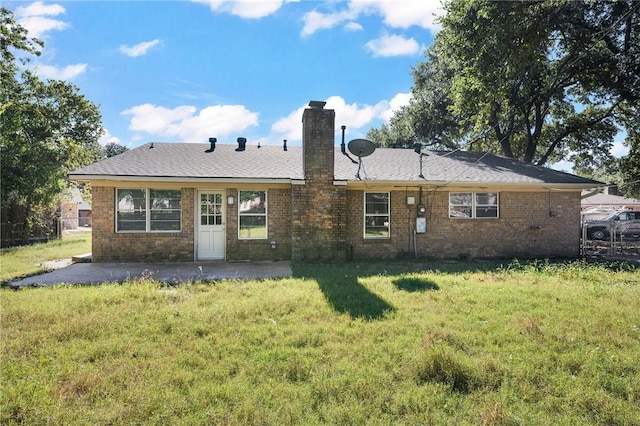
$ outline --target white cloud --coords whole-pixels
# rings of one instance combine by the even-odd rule
[[[437,17],[445,14],[440,0],[405,0],[401,1],[385,0],[354,0],[350,2],[350,7],[356,11],[369,14],[373,13],[381,15],[385,24],[393,28],[401,28],[405,29],[413,26],[417,26],[429,30],[433,33],[440,31],[440,26],[436,22]]]
[[[58,4],[45,4],[41,1],[37,1],[24,6],[16,8],[16,18],[18,23],[28,30],[30,37],[43,38],[47,32],[55,30],[65,30],[70,26],[62,20],[52,18],[51,16],[57,16],[65,13],[66,11],[64,7]],[[87,67],[87,63],[80,63],[78,64],[68,65],[62,68],[50,65],[37,65],[35,71],[39,76],[46,79],[67,80],[71,80],[86,71]]]
[[[440,30],[440,26],[436,21],[437,17],[445,13],[440,0],[353,0],[348,2],[347,9],[328,13],[322,13],[317,10],[306,13],[303,18],[304,24],[302,32],[303,37],[309,36],[317,31],[332,28],[346,21],[356,21],[360,15],[378,15],[382,17],[384,24],[392,28],[400,28],[405,29],[415,25],[435,33]],[[346,28],[351,29],[353,24],[349,23]]]
[[[42,2],[38,1],[25,6],[17,7],[16,12],[17,22],[28,30],[30,37],[42,38],[46,32],[53,30],[63,30],[69,27],[66,22],[48,17],[49,16],[56,16],[65,13],[65,8],[58,4],[52,4],[46,5]]]
[[[227,13],[247,19],[258,19],[272,14],[279,10],[282,5],[286,1],[280,0],[191,0],[194,2],[207,5],[214,13]]]
[[[155,39],[153,40],[139,43],[133,46],[121,45],[119,48],[120,52],[128,56],[133,57],[137,57],[146,54],[148,50],[160,43],[160,39]]]
[[[361,31],[363,30],[363,26],[361,24],[352,21],[347,23],[344,28],[349,31]]]
[[[46,32],[53,30],[63,30],[67,28],[68,24],[62,21],[57,20],[40,16],[32,16],[34,17],[29,17],[18,20],[19,24],[28,30],[30,37],[41,38],[45,35]]]
[[[142,104],[123,111],[122,114],[131,116],[129,130],[140,132],[166,139],[175,139],[186,142],[205,142],[211,137],[223,138],[243,134],[247,129],[258,125],[258,113],[252,112],[240,105],[220,105],[210,106],[198,111],[196,107],[185,105],[174,108],[169,108],[148,104]],[[390,100],[382,100],[373,105],[353,103],[347,103],[341,96],[332,96],[326,99],[326,109],[335,109],[336,142],[338,142],[341,132],[340,126],[344,125],[348,128],[345,132],[353,137],[363,137],[370,128],[388,120],[394,112],[408,103],[411,95],[407,93],[398,93]],[[308,107],[305,103],[271,125],[270,134],[255,138],[265,145],[280,145],[285,138],[291,146],[302,142],[302,117],[304,110]]]
[[[346,126],[346,133],[359,136],[363,136],[367,131],[381,120],[385,120],[387,116],[390,116],[390,111],[399,108],[408,94],[398,94],[390,101],[383,100],[373,105],[360,105],[356,103],[348,104],[341,96],[332,96],[327,99],[325,108],[335,110],[335,114],[336,134],[340,134],[342,125]],[[303,105],[282,118],[272,125],[271,130],[274,133],[279,134],[290,142],[297,143],[301,142],[302,136],[302,125],[301,120],[304,110],[308,105]],[[278,140],[277,136],[272,136],[270,140]]]
[[[250,111],[241,105],[219,105],[209,106],[199,111],[193,106],[184,105],[172,109],[148,104],[144,104],[133,107],[122,112],[122,114],[132,116],[129,126],[130,130],[143,132],[163,138],[177,138],[184,142],[202,142],[207,141],[209,137],[223,137],[245,131],[249,127],[258,125],[258,114]]]
[[[409,104],[411,97],[411,93],[397,93],[389,102],[389,108],[381,114],[381,118],[386,122],[388,122],[394,114],[394,113],[398,111],[403,107]]]
[[[629,153],[630,148],[628,146],[624,145],[623,141],[616,140],[613,144],[611,150],[612,155],[616,157],[622,157],[628,155]]]
[[[336,127],[346,125],[348,129],[356,130],[361,129],[366,126],[370,126],[373,121],[380,118],[387,109],[389,105],[387,101],[381,101],[374,105],[358,105],[357,103],[347,104],[345,100],[339,96],[333,96],[328,98],[326,108],[333,109],[336,111]]]
[[[104,128],[105,132],[98,140],[99,144],[104,147],[105,146],[110,143],[114,143],[121,144],[119,138],[109,133],[109,132],[106,128],[105,130]]]
[[[243,18],[254,19],[258,19],[273,14],[281,7],[282,3],[281,1],[260,1],[256,2],[244,1],[234,1],[231,11],[232,14]]]
[[[349,10],[341,12],[327,14],[323,14],[315,10],[305,14],[303,17],[304,25],[301,35],[304,37],[310,36],[317,31],[332,28],[346,21],[351,21],[357,17],[358,15]]]
[[[129,127],[130,130],[141,131],[151,134],[162,135],[169,135],[168,128],[177,122],[181,122],[193,116],[197,109],[192,106],[181,106],[173,109],[147,104],[142,104],[123,111],[122,114],[127,115],[132,115]],[[170,136],[175,136],[175,134],[170,134]]]
[[[60,68],[54,66],[48,65],[38,65],[36,69],[37,74],[41,77],[45,79],[64,80],[71,80],[81,74],[85,72],[87,68],[87,64],[82,63],[80,64],[70,65]]]
[[[58,4],[52,4],[46,5],[40,1],[36,1],[27,6],[21,6],[16,9],[16,15],[22,17],[34,16],[49,15],[58,15],[64,13],[65,11],[64,7]]]
[[[407,39],[399,35],[393,35],[383,34],[380,38],[367,42],[365,46],[372,53],[374,57],[384,57],[399,56],[414,55],[421,52],[421,47],[415,39],[411,38]]]
[[[270,131],[280,134],[283,139],[294,142],[300,142],[302,139],[302,125],[301,120],[304,110],[307,106],[305,105],[293,111],[287,116],[280,119],[273,124]]]

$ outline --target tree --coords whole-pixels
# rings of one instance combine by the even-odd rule
[[[128,148],[116,142],[109,142],[111,143],[107,143],[104,147],[104,153],[103,157],[105,158],[109,158],[122,153],[128,150]]]
[[[446,15],[441,19],[442,29],[427,52],[427,60],[413,69],[412,101],[390,121],[391,135],[396,125],[410,127],[415,137],[431,144],[490,151],[540,165],[564,159],[573,160],[579,168],[592,169],[610,161],[612,141],[620,129],[627,129],[639,121],[637,105],[640,100],[640,2],[627,1],[607,2],[557,0],[510,2],[452,0],[445,5]]]
[[[68,184],[65,177],[69,170],[94,162],[102,156],[102,149],[97,142],[103,131],[98,107],[86,99],[74,85],[63,81],[51,80],[44,82],[28,70],[21,70],[18,64],[28,62],[30,55],[39,55],[43,43],[36,39],[29,38],[26,30],[15,22],[12,12],[2,7],[0,13],[0,47],[2,59],[0,66],[0,149],[2,154],[1,185],[1,202],[2,216],[3,225],[3,235],[13,233],[13,238],[26,242],[34,229],[43,226],[55,216],[55,203]]]
[[[620,159],[620,172],[621,178],[619,184],[621,193],[629,197],[640,198],[640,133],[632,132],[627,139],[630,149],[628,155],[627,155]]]
[[[388,146],[400,148],[408,148],[417,142],[410,128],[399,125],[404,122],[396,119],[396,124],[387,125],[383,124],[380,129],[371,128],[367,133],[367,139],[371,140],[376,146]]]

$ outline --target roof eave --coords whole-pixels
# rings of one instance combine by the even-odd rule
[[[256,177],[248,178],[226,177],[211,177],[157,176],[139,176],[117,175],[100,175],[78,174],[69,174],[68,178],[74,181],[87,182],[113,181],[128,182],[163,182],[186,183],[276,183],[280,184],[285,183],[291,183],[293,178],[264,178]]]
[[[533,182],[474,182],[462,181],[458,182],[450,181],[417,180],[391,181],[361,180],[347,180],[347,186],[354,189],[375,187],[396,187],[409,188],[428,187],[439,190],[453,189],[457,190],[466,188],[473,189],[489,188],[493,190],[518,190],[522,191],[531,190],[556,190],[579,191],[587,189],[598,188],[600,185],[593,183],[557,183]]]
[[[556,183],[534,182],[476,182],[460,181],[462,182],[423,180],[355,180],[335,179],[333,184],[346,186],[354,189],[376,187],[399,187],[408,188],[429,187],[440,190],[449,189],[475,189],[489,188],[495,190],[564,190],[573,191],[597,188],[606,184],[600,184],[587,182],[581,183]],[[287,177],[280,178],[266,177],[203,177],[181,176],[143,176],[121,175],[103,175],[70,173],[68,176],[71,180],[81,182],[126,182],[209,183],[270,184],[297,184],[304,183],[304,179]]]

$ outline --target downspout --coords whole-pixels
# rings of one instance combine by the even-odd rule
[[[597,188],[593,190],[593,191],[583,195],[581,195],[581,199],[584,199],[590,197],[599,193],[600,192],[600,188]]]

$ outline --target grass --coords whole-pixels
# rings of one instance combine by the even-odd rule
[[[69,258],[73,256],[91,252],[91,231],[85,232],[76,232],[66,235],[61,239],[55,240],[45,243],[37,243],[32,245],[26,246],[3,249],[0,252],[0,283],[10,280],[40,273],[46,270],[42,263],[48,261]]]
[[[199,282],[172,287],[150,280],[85,287],[63,286],[0,291],[2,308],[0,424],[102,425],[111,424],[217,424],[234,425],[339,424],[584,425],[640,425],[640,274],[631,267],[583,263],[517,262],[418,263],[397,261],[388,263],[351,263],[339,265],[294,265],[294,277],[280,280]]]

